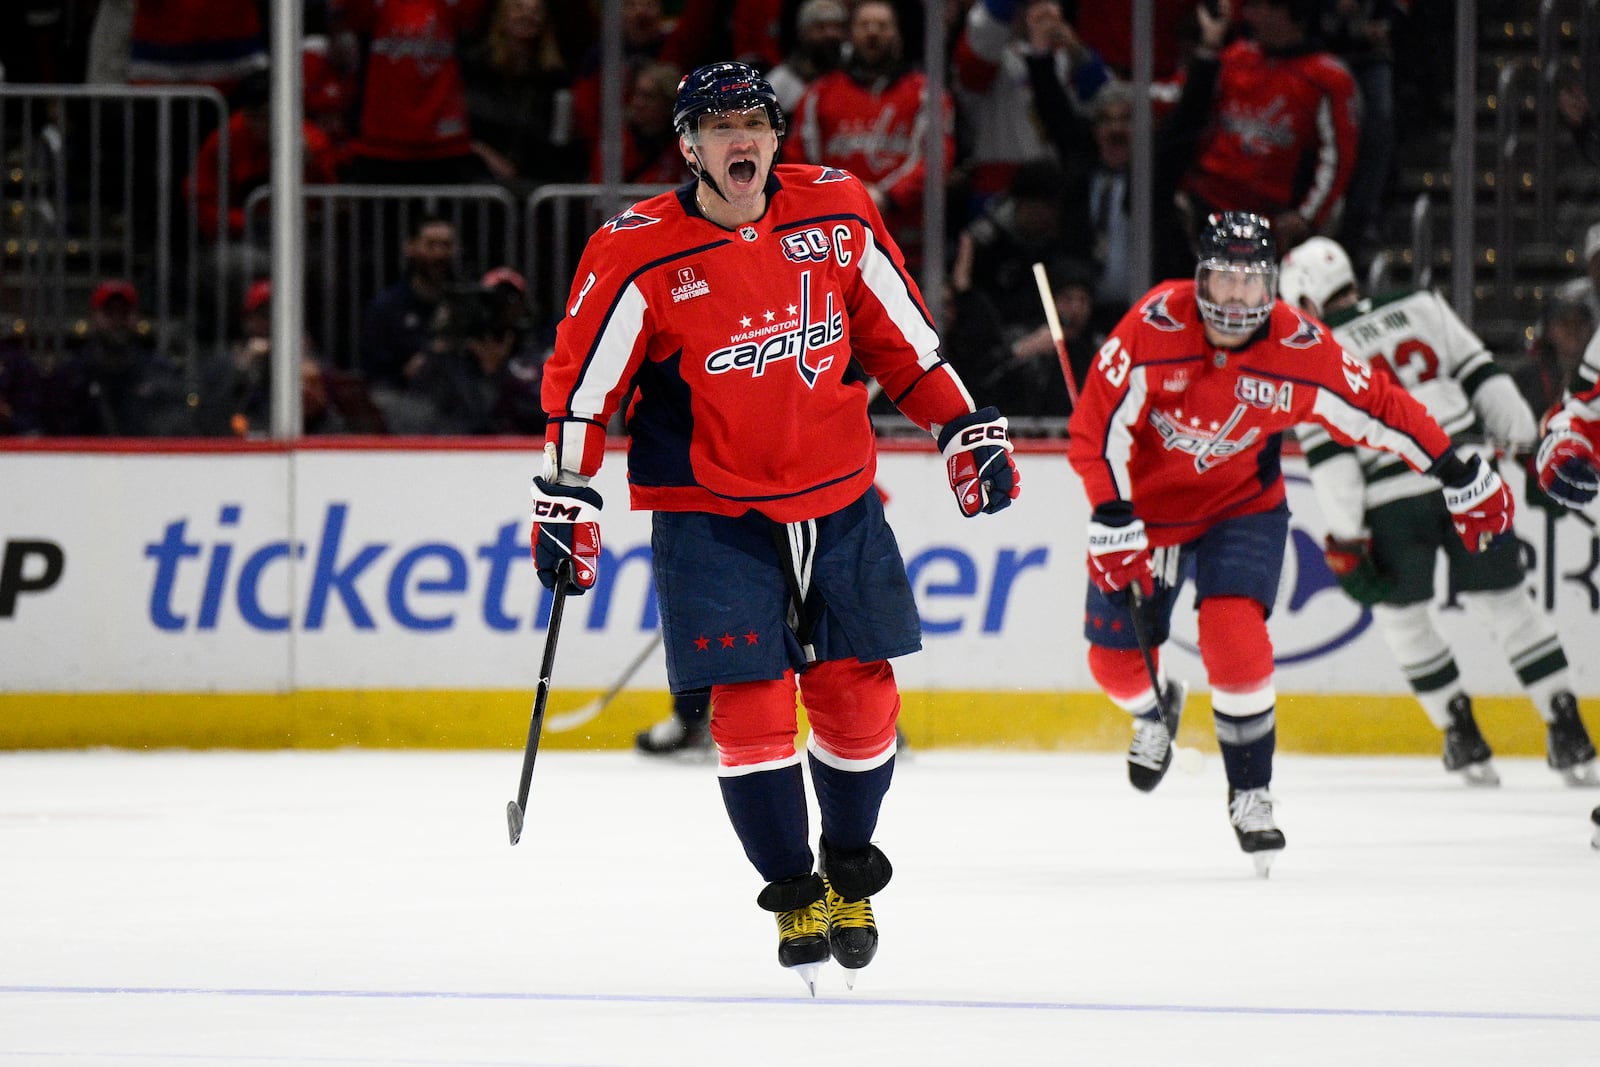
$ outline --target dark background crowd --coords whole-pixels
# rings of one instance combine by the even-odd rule
[[[947,0],[942,4],[858,0],[622,0],[621,182],[672,185],[688,178],[669,118],[677,80],[698,63],[736,57],[768,73],[790,121],[781,159],[841,165],[865,181],[914,271],[924,271],[924,130],[938,124],[946,172],[944,298],[938,309],[947,350],[979,400],[1060,433],[1069,404],[1030,267],[1046,263],[1072,363],[1080,381],[1103,335],[1128,307],[1140,269],[1128,261],[1133,113],[1131,3],[1060,0]],[[221,266],[196,272],[217,303],[168,291],[138,257],[69,294],[63,345],[41,346],[16,312],[0,346],[0,435],[261,435],[270,428],[270,258],[247,238],[246,204],[270,179],[269,6],[264,0],[11,0],[0,14],[0,60],[8,86],[212,86],[228,104],[220,122],[192,112],[163,131],[101,131],[137,159],[129,192],[72,173],[74,200],[98,199],[124,228],[165,202],[196,219],[196,240]],[[1152,279],[1192,273],[1191,232],[1210,209],[1249,209],[1272,218],[1282,251],[1313,233],[1336,237],[1364,265],[1386,244],[1398,162],[1418,132],[1447,130],[1453,5],[1435,0],[1154,0]],[[599,0],[305,0],[303,53],[305,182],[321,186],[498,186],[523,199],[542,188],[601,181],[604,169]],[[299,352],[306,433],[532,434],[541,431],[540,368],[553,338],[549,301],[529,284],[529,263],[492,254],[490,228],[421,209],[376,245],[373,282],[349,334],[318,335],[323,316],[309,313]],[[1583,270],[1548,298],[1521,351],[1505,351],[1540,410],[1594,332],[1596,290]],[[1561,126],[1576,152],[1600,155],[1594,121],[1579,83],[1561,84]],[[933,114],[925,105],[925,12],[945,17],[944,97]],[[1600,276],[1600,228],[1570,238],[1591,274]],[[13,261],[0,281],[0,301],[33,284]],[[217,345],[172,344],[173,325],[214,333]],[[31,120],[0,127],[9,164]],[[173,164],[167,187],[154,178],[162,154]],[[553,237],[538,232],[529,243],[541,257]],[[317,239],[308,234],[308,274],[315,275]],[[1485,4],[1486,19],[1519,6]]]

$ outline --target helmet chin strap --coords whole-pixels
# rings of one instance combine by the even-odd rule
[[[701,159],[697,145],[690,145],[690,152],[694,159],[691,168],[698,180],[704,182],[715,194],[726,202],[730,202],[713,178]]]

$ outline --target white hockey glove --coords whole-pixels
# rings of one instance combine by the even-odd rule
[[[1145,596],[1151,596],[1154,590],[1153,563],[1144,524],[1133,512],[1131,504],[1120,501],[1101,505],[1095,509],[1088,527],[1087,556],[1089,578],[1106,596],[1115,600],[1125,599],[1128,586],[1137,584]]]
[[[603,502],[599,493],[586,485],[561,484],[553,462],[554,445],[546,445],[547,460],[543,474],[533,479],[531,549],[541,583],[547,588],[555,588],[559,564],[570,560],[572,580],[571,593],[579,596],[594,585],[598,577],[601,543],[598,519]]]
[[[1430,471],[1443,482],[1444,503],[1451,514],[1454,527],[1470,552],[1484,551],[1495,536],[1511,530],[1514,507],[1512,497],[1492,465],[1484,463],[1476,454],[1465,464],[1451,452]]]

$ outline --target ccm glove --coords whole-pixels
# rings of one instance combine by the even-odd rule
[[[1020,492],[1020,476],[1010,454],[1014,445],[1009,441],[1007,420],[993,407],[986,407],[976,412],[961,416],[944,425],[938,437],[938,445],[946,462],[948,478],[962,514],[967,517],[1004,510]]]
[[[1495,470],[1475,454],[1465,464],[1451,452],[1430,471],[1443,482],[1444,503],[1451,514],[1454,527],[1470,552],[1483,551],[1495,537],[1511,529],[1514,506],[1511,495]]]
[[[598,520],[603,500],[598,492],[586,486],[562,485],[536,476],[532,488],[532,515],[531,548],[540,581],[547,588],[555,588],[558,564],[570,559],[572,568],[571,594],[580,595],[594,585],[597,578],[601,543]]]
[[[1552,431],[1541,444],[1537,453],[1536,466],[1539,486],[1548,495],[1566,507],[1577,509],[1594,500],[1600,488],[1600,466],[1589,440],[1574,428],[1563,427]]]
[[[1109,597],[1119,598],[1129,586],[1137,583],[1146,597],[1153,593],[1152,559],[1143,522],[1133,514],[1131,506],[1124,501],[1099,506],[1095,509],[1088,527],[1088,573],[1095,585]]]
[[[1324,554],[1327,564],[1346,593],[1359,603],[1368,606],[1385,601],[1392,591],[1392,582],[1379,571],[1371,554],[1369,539],[1342,540],[1329,535],[1324,541]]]

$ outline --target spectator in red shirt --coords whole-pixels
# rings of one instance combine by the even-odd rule
[[[343,15],[347,26],[366,39],[361,106],[351,177],[357,183],[408,184],[446,184],[487,180],[489,171],[472,149],[466,94],[458,55],[461,39],[478,29],[488,0],[344,0]]]
[[[663,63],[652,63],[641,67],[634,78],[624,106],[622,181],[630,183],[657,184],[677,184],[689,179],[690,175],[678,147],[677,134],[672,124],[672,110],[681,73],[675,66]],[[592,154],[591,181],[602,181],[599,145]]]
[[[271,183],[271,140],[270,79],[265,71],[246,78],[235,92],[228,127],[227,218],[224,228],[219,201],[220,132],[214,131],[200,147],[193,172],[185,178],[184,193],[197,204],[202,232],[209,239],[241,239],[244,235],[246,198],[257,188]],[[333,146],[326,132],[307,120],[302,125],[303,139],[304,181],[308,184],[324,184],[337,182],[337,160]]]
[[[1199,221],[1214,211],[1242,210],[1268,216],[1280,247],[1292,247],[1330,227],[1351,179],[1356,157],[1361,102],[1354,82],[1346,67],[1331,54],[1314,48],[1308,37],[1311,6],[1303,0],[1244,0],[1241,13],[1255,37],[1230,43],[1222,52],[1210,124],[1201,137],[1196,157],[1181,185],[1192,203],[1191,217]]]
[[[272,160],[270,97],[270,76],[263,70],[243,79],[235,93],[229,118],[225,218],[222,204],[221,131],[213,131],[201,146],[192,171],[183,180],[183,195],[196,206],[202,233],[208,241],[221,241],[227,266],[220,277],[210,270],[199,275],[200,297],[195,311],[202,325],[215,325],[204,317],[217,314],[219,285],[223,287],[222,307],[233,308],[251,279],[271,273],[270,252],[266,245],[252,246],[246,235],[246,201],[256,189],[270,185]],[[308,184],[335,183],[338,179],[336,150],[325,132],[311,121],[302,120],[303,181]],[[200,254],[213,263],[209,249]]]
[[[917,269],[922,261],[925,160],[923,153],[924,130],[929,119],[922,105],[926,76],[905,62],[897,10],[885,0],[863,0],[854,10],[850,25],[850,55],[844,67],[814,80],[802,96],[783,146],[784,161],[826,164],[846,169],[864,182],[911,269]],[[953,105],[945,93],[939,116],[947,172],[954,162]]]

